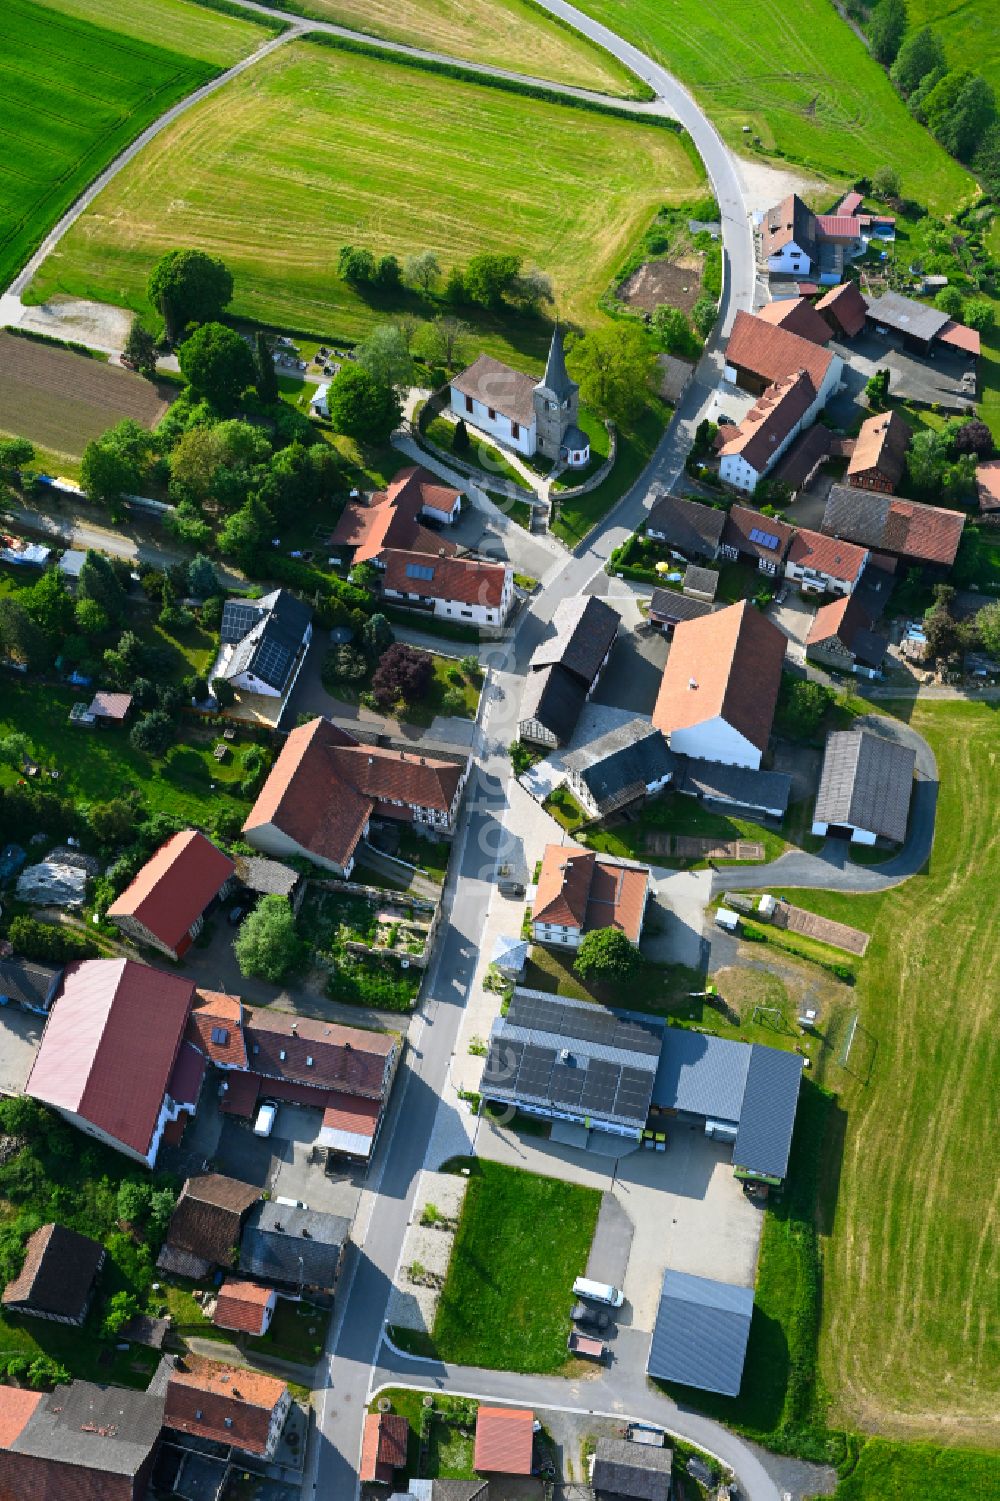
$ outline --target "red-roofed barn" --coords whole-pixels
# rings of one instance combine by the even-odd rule
[[[107,916],[129,937],[141,944],[153,947],[175,959],[181,959],[202,928],[206,911],[226,896],[235,884],[235,864],[198,831],[187,829],[172,836],[140,870],[126,890],[108,907]]]

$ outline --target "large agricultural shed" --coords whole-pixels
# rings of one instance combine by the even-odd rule
[[[24,436],[36,444],[70,455],[81,455],[86,444],[123,418],[131,418],[151,429],[165,413],[175,392],[168,386],[152,382],[106,361],[4,332],[0,334],[0,431]]]

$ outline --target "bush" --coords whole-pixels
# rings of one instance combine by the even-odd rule
[[[321,671],[321,678],[324,686],[346,682],[356,682],[361,680],[368,674],[368,662],[363,652],[349,644],[334,645],[325,655]]]
[[[427,653],[402,642],[395,642],[381,657],[372,679],[371,690],[377,704],[383,708],[389,708],[401,699],[406,703],[415,702],[426,696],[433,672],[432,660]]]
[[[159,708],[145,714],[135,723],[130,733],[130,742],[134,749],[156,757],[163,755],[174,736],[175,730],[174,725],[169,715]]]
[[[303,964],[307,948],[296,932],[294,915],[286,897],[268,894],[242,923],[234,945],[234,950],[241,973],[247,976],[258,976],[275,984],[282,982]]]
[[[20,914],[12,919],[8,931],[8,938],[17,953],[28,959],[43,962],[66,963],[72,960],[98,957],[99,950],[89,939],[71,929],[57,927]]]

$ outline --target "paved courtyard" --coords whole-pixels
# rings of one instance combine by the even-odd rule
[[[250,1123],[229,1118],[224,1121],[216,1155],[221,1171],[268,1190],[272,1197],[284,1197],[303,1203],[315,1211],[340,1215],[353,1220],[364,1182],[365,1169],[347,1170],[329,1176],[325,1171],[326,1151],[317,1151],[314,1161],[311,1150],[322,1119],[319,1111],[283,1103],[279,1107],[273,1134],[267,1138],[255,1137]]]
[[[40,1043],[45,1018],[10,1006],[0,1008],[0,1094],[19,1094],[23,1092]]]

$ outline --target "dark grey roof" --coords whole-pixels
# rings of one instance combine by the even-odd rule
[[[598,1495],[630,1498],[634,1501],[669,1501],[673,1455],[672,1449],[637,1443],[624,1439],[598,1438],[592,1480],[592,1487]]]
[[[668,1269],[665,1274],[647,1365],[650,1376],[731,1396],[739,1394],[754,1305],[753,1289],[738,1287]]]
[[[552,621],[555,633],[536,648],[530,663],[531,670],[558,664],[578,678],[589,691],[618,632],[621,618],[614,609],[596,596],[565,599],[556,608]]]
[[[67,1386],[58,1386],[36,1409],[10,1448],[14,1451],[69,1465],[133,1477],[146,1461],[159,1438],[164,1409],[164,1397],[117,1387],[105,1387],[82,1381],[73,1381]]]
[[[715,569],[706,568],[689,562],[685,571],[683,583],[684,590],[691,590],[706,594],[714,601],[719,581],[719,572]]]
[[[839,537],[870,547],[881,548],[885,546],[884,537],[892,496],[843,485],[832,485],[824,512],[821,530],[828,535]]]
[[[752,1048],[737,1136],[733,1151],[734,1166],[771,1177],[784,1178],[787,1169],[804,1059],[798,1054],[755,1044]]]
[[[875,668],[880,667],[886,654],[888,643],[886,638],[873,631],[861,627],[856,630],[848,648],[860,664]]]
[[[675,623],[701,618],[714,612],[714,607],[712,603],[689,596],[669,588],[656,588],[651,595],[649,609],[650,616],[669,623]]]
[[[4,1288],[3,1303],[22,1312],[78,1319],[85,1315],[93,1290],[95,1280],[105,1257],[105,1248],[99,1243],[60,1224],[52,1224],[41,1228],[28,1238],[24,1265],[20,1274]]]
[[[0,962],[0,996],[36,1010],[45,1010],[54,993],[62,972],[61,968],[15,958]]]
[[[287,591],[278,589],[256,601],[239,598],[226,600],[221,625],[222,643],[234,645],[235,651],[223,672],[228,680],[248,671],[278,691],[283,690],[312,618],[312,609]]]
[[[941,332],[945,324],[949,322],[949,315],[935,307],[926,305],[891,291],[878,298],[866,298],[869,318],[904,335],[928,342]]]
[[[645,530],[663,535],[668,545],[686,555],[712,558],[716,555],[725,523],[726,511],[668,494],[656,501],[647,518]]]
[[[815,808],[815,820],[829,824],[848,825],[900,842],[905,839],[915,763],[915,750],[867,730],[833,732],[828,736]]]
[[[300,879],[299,872],[280,862],[263,856],[249,856],[237,854],[233,855],[238,881],[248,889],[260,893],[290,896]]]
[[[602,1007],[530,990],[517,990],[506,1015],[494,1023],[480,1090],[487,1098],[558,1109],[572,1115],[623,1124],[638,1130],[646,1126],[662,1039],[662,1027],[655,1022],[637,1022]]]
[[[329,1289],[333,1287],[343,1246],[349,1234],[349,1221],[344,1217],[311,1210],[293,1209],[270,1200],[257,1205],[248,1218],[241,1241],[240,1270],[265,1280],[272,1279],[287,1283],[297,1283]]]
[[[673,773],[678,758],[670,750],[663,735],[646,720],[638,719],[617,727],[580,749],[565,756],[564,763],[569,770],[577,772],[600,810],[615,804],[630,796],[640,797],[648,786]]]
[[[553,331],[544,375],[539,387],[555,395],[561,402],[571,398],[578,389],[577,383],[573,382],[566,369],[563,342],[563,333],[557,324]]]
[[[750,810],[779,810],[779,816],[784,816],[790,799],[792,780],[788,774],[727,765],[690,758],[681,762],[676,783],[678,790],[701,797],[734,803]]]
[[[557,664],[528,673],[525,680],[519,715],[520,722],[535,718],[561,742],[570,739],[586,700],[587,689],[579,679]]]
[[[589,435],[575,424],[571,424],[563,430],[560,440],[561,446],[571,449],[583,449],[589,447],[590,441]]]
[[[673,1109],[736,1124],[740,1117],[751,1053],[750,1046],[745,1043],[669,1026],[665,1030],[659,1066],[653,1091],[652,1103],[664,1109]]]

